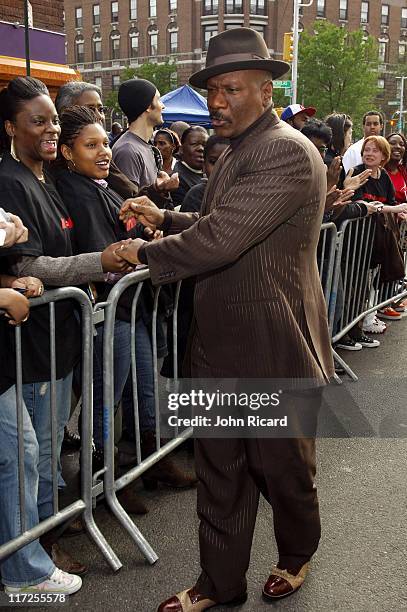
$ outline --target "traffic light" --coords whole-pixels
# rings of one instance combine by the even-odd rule
[[[390,119],[390,121],[389,122],[391,127],[392,127],[396,126],[397,122],[397,120],[395,119]]]
[[[289,33],[284,33],[283,44],[283,60],[288,62],[292,62],[293,58],[294,48],[294,37],[292,32],[287,32]]]

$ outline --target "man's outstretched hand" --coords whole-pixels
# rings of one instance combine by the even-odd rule
[[[147,242],[139,238],[136,238],[130,242],[124,243],[118,248],[116,252],[118,256],[132,265],[136,265],[141,263],[138,257],[139,248]]]
[[[160,209],[146,196],[139,196],[141,197],[127,199],[121,208],[119,215],[120,219],[125,222],[131,218],[134,217],[146,227],[148,227],[154,231],[162,225],[164,221],[164,212]]]

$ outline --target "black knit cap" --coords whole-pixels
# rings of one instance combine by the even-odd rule
[[[157,90],[154,84],[147,80],[134,78],[122,83],[119,88],[118,95],[118,102],[124,114],[127,116],[129,123],[135,121],[151,104]]]

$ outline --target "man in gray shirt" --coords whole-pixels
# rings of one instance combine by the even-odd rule
[[[128,129],[116,142],[113,146],[113,160],[123,173],[140,188],[155,183],[158,170],[152,147],[149,143],[155,127],[163,124],[162,111],[165,107],[160,101],[160,94],[153,83],[143,79],[131,79],[121,83],[118,94],[118,101],[122,110],[127,117],[129,125]]]

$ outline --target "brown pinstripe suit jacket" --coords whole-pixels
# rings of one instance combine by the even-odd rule
[[[326,174],[322,160],[315,146],[297,131],[278,119],[275,113],[269,109],[236,148],[229,147],[217,164],[210,178],[205,195],[201,217],[186,213],[171,213],[170,236],[149,245],[145,249],[153,283],[162,284],[197,275],[195,295],[195,322],[208,362],[220,376],[246,378],[313,378],[322,383],[333,374],[332,355],[326,317],[326,310],[316,263],[316,250],[326,194]]]

